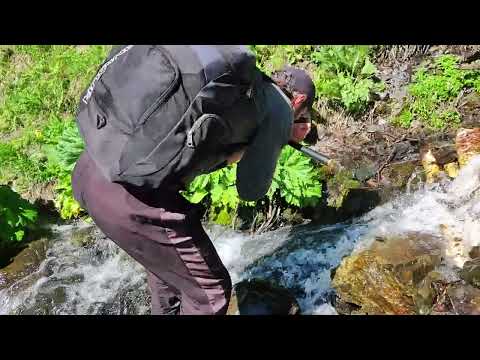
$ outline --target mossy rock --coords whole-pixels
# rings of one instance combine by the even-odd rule
[[[304,218],[311,219],[314,224],[321,225],[334,224],[340,222],[346,221],[355,217],[361,216],[374,208],[381,203],[382,198],[380,189],[375,189],[364,187],[355,189],[351,189],[345,197],[339,209],[329,206],[326,200],[327,195],[322,195],[321,203],[315,207],[306,207],[301,209],[302,215]]]
[[[7,287],[16,281],[30,274],[36,270],[42,261],[46,258],[46,254],[48,247],[49,240],[43,237],[42,239],[34,241],[28,244],[26,248],[25,248],[15,256],[10,264],[0,270],[0,289]]]
[[[425,234],[411,233],[403,236],[387,238],[378,238],[369,249],[344,258],[341,264],[336,270],[333,277],[332,286],[337,292],[339,307],[336,311],[340,313],[349,308],[352,314],[389,314],[410,315],[429,312],[433,304],[434,295],[431,283],[437,279],[431,275],[435,268],[440,264],[443,251],[440,238]]]
[[[383,170],[382,175],[382,180],[387,183],[394,188],[399,189],[403,189],[407,185],[408,181],[419,165],[419,163],[417,160],[398,162],[390,164]]]

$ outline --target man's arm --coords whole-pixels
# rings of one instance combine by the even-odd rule
[[[298,123],[294,123],[292,127],[292,131],[291,135],[290,140],[298,143],[304,140],[310,131],[311,129],[311,122],[300,122]],[[236,163],[241,160],[246,149],[246,148],[238,151],[229,156],[227,159],[228,164]]]

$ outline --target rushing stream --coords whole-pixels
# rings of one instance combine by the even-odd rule
[[[338,265],[343,257],[368,245],[375,237],[415,231],[444,236],[447,250],[449,268],[445,269],[446,273],[457,266],[462,266],[471,247],[480,243],[480,204],[478,200],[480,157],[471,161],[455,180],[404,194],[351,222],[319,227],[310,224],[283,228],[275,231],[253,236],[215,226],[207,229],[220,255],[231,274],[233,282],[252,277],[274,280],[293,291],[298,300],[304,314],[336,314],[331,304],[334,295],[330,285],[330,271]],[[53,226],[54,235],[50,241],[47,257],[40,266],[39,270],[0,291],[0,314],[149,314],[149,302],[145,275],[141,267],[110,241],[99,234],[94,244],[86,248],[74,245],[71,240],[72,232],[89,224]],[[453,247],[452,237],[463,238],[461,246]],[[446,237],[445,228],[452,234]]]

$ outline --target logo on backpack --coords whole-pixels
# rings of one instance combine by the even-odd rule
[[[86,93],[82,100],[85,104],[87,104],[93,93],[96,83],[101,77],[112,63],[116,61],[119,57],[130,50],[134,45],[128,45],[128,46],[124,48],[119,52],[111,59],[103,65],[93,80]]]

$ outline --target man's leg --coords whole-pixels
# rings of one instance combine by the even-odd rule
[[[178,293],[181,299],[180,314],[226,314],[231,291],[231,280],[214,247],[201,225],[200,219],[193,206],[178,193],[158,193],[155,199],[141,201],[122,186],[108,181],[100,173],[88,155],[84,154],[80,159],[73,175],[72,182],[76,198],[80,200],[100,229],[112,240],[141,264],[158,279],[169,287],[169,294],[163,293],[161,287],[153,287],[152,294],[156,310],[161,311],[161,303],[165,304],[165,300],[159,298],[168,298],[172,291]]]
[[[178,292],[173,289],[166,283],[160,279],[151,272],[147,271],[148,275],[148,284],[150,289],[151,297],[151,315],[175,315],[179,314],[180,308],[180,296]]]

